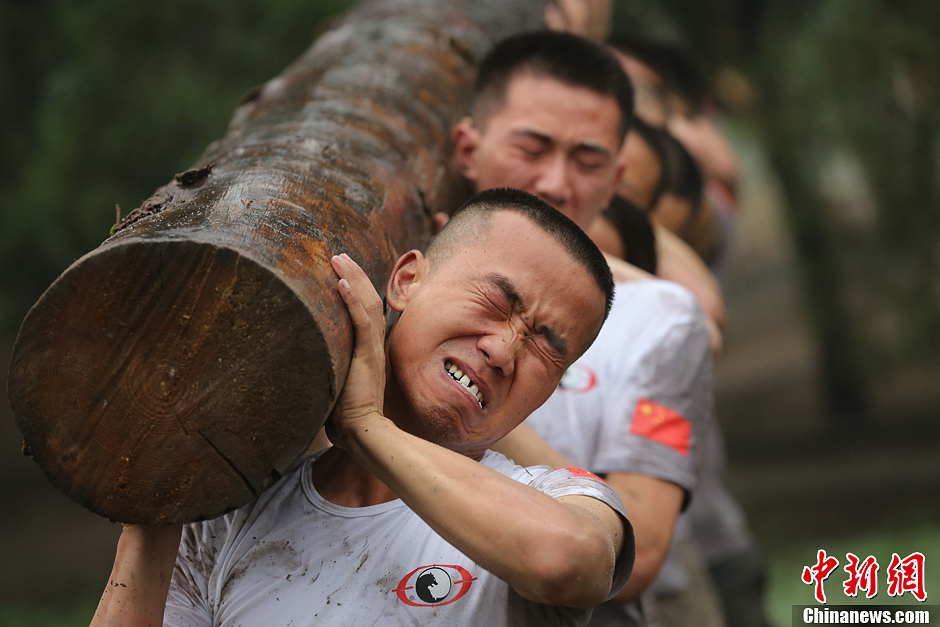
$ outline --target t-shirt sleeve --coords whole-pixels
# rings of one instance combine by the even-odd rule
[[[611,589],[608,599],[616,595],[624,586],[632,571],[635,557],[635,547],[633,530],[620,499],[616,492],[600,478],[590,472],[577,468],[563,468],[549,469],[545,467],[533,467],[528,470],[543,470],[529,485],[555,499],[565,496],[587,496],[600,500],[617,512],[624,524],[624,537],[621,550],[616,560]]]
[[[211,522],[195,523],[184,526],[179,551],[171,579],[164,616],[164,626],[183,627],[210,626],[212,622],[211,602],[209,596],[210,579],[215,565],[217,550],[215,539],[217,535]]]
[[[644,343],[647,347],[619,389],[610,389],[610,401],[601,434],[594,471],[602,473],[627,472],[638,473],[677,484],[685,491],[684,508],[696,483],[702,452],[703,437],[706,421],[712,420],[713,394],[711,358],[704,315],[690,296],[681,299],[674,293],[669,309],[659,321],[669,320],[670,324],[658,324],[659,336]]]

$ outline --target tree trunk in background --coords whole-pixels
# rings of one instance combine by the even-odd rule
[[[868,419],[867,380],[861,365],[864,351],[860,348],[851,312],[844,295],[845,286],[825,200],[809,178],[812,137],[808,138],[806,116],[812,114],[794,106],[788,98],[778,66],[780,62],[773,54],[761,54],[756,67],[761,104],[755,113],[770,161],[781,182],[781,190],[786,202],[785,219],[797,253],[798,269],[818,353],[821,379],[820,391],[826,404],[830,428],[858,427]],[[769,49],[779,36],[767,30],[762,31]]]
[[[345,378],[351,349],[351,328],[328,261],[331,255],[347,251],[381,287],[398,253],[428,243],[430,210],[445,199],[450,127],[463,113],[476,62],[498,38],[540,25],[543,3],[526,0],[469,0],[462,2],[392,0],[366,4],[324,34],[307,53],[240,105],[224,138],[212,144],[195,168],[177,176],[118,224],[114,235],[75,263],[52,284],[23,321],[12,361],[8,393],[27,448],[55,485],[88,508],[117,521],[163,524],[213,517],[247,502],[277,479],[304,450],[329,413]]]

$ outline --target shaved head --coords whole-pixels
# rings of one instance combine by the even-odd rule
[[[599,249],[577,225],[563,214],[535,196],[519,190],[504,188],[497,188],[478,193],[464,204],[451,218],[441,232],[434,238],[426,253],[432,271],[439,261],[470,242],[480,241],[489,232],[491,216],[496,212],[505,211],[517,213],[526,217],[534,227],[543,230],[564,246],[571,256],[589,272],[605,296],[605,318],[611,307],[613,298],[613,281],[608,264]]]

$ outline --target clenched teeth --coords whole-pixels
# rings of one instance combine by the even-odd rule
[[[484,407],[484,402],[483,397],[477,385],[453,363],[449,361],[445,361],[445,368],[452,378],[469,390],[476,398],[481,409]]]

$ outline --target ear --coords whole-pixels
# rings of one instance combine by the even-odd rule
[[[466,178],[471,181],[476,181],[478,176],[474,157],[479,144],[480,134],[469,117],[465,117],[453,128],[452,138],[455,149],[454,157],[458,171]]]
[[[428,271],[428,263],[426,258],[419,250],[411,250],[400,256],[393,269],[386,289],[386,302],[390,308],[398,312],[402,312],[417,288],[427,275]]]
[[[626,147],[627,138],[625,138],[617,155],[613,173],[613,178],[610,195],[607,200],[607,205],[609,206],[614,196],[620,188],[623,183],[623,178],[627,168]]]
[[[624,174],[626,170],[626,161],[621,153],[617,160],[614,170],[613,181],[611,187],[612,191],[608,199],[607,204],[609,205],[613,197],[623,180]]]
[[[627,162],[623,151],[621,150],[618,154],[616,162],[615,169],[614,178],[615,186],[620,183],[626,170]]]

